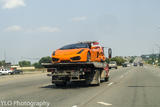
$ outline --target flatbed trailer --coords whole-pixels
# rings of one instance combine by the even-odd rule
[[[91,84],[100,85],[101,80],[107,81],[109,77],[109,68],[107,63],[103,62],[77,62],[71,63],[72,62],[68,63],[42,63],[42,64],[46,69],[47,67],[47,71],[51,73],[47,75],[52,77],[52,83],[53,83],[57,86],[65,85],[70,82],[82,81],[86,84]]]

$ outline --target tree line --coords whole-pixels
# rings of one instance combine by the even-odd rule
[[[110,59],[106,59],[106,62],[109,63],[111,61],[116,61],[117,65],[120,66],[127,61],[122,57],[120,56],[115,56],[117,57],[114,57]],[[131,57],[129,61],[129,63],[133,63],[135,59],[135,57]]]
[[[22,60],[24,61],[19,61],[19,63],[18,63],[20,67],[25,67],[34,66],[36,68],[42,68],[44,67],[40,64],[45,63],[51,63],[51,57],[47,56],[46,57],[42,57],[39,61],[32,64],[31,63],[30,61]]]

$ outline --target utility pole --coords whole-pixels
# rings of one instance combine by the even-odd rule
[[[6,63],[6,50],[4,50],[4,60]]]
[[[155,60],[154,49],[152,49],[152,64],[155,64]]]
[[[4,67],[6,67],[6,50],[4,50]]]
[[[160,65],[160,45],[158,44],[155,45],[158,47],[159,51],[158,55],[159,53],[158,58],[158,65]]]
[[[158,65],[160,65],[160,45],[159,47],[159,54],[158,61]]]

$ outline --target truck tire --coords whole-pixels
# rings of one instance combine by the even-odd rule
[[[55,83],[56,88],[57,87],[61,87],[66,86],[66,82],[61,82],[63,83]]]

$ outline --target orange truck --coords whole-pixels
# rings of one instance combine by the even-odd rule
[[[51,58],[52,56],[52,63],[44,63],[42,64],[47,70],[50,74],[47,75],[52,77],[52,83],[53,83],[57,86],[67,85],[69,83],[82,81],[86,84],[93,84],[100,85],[101,80],[107,81],[109,77],[109,67],[107,63],[105,62],[106,58],[104,54],[104,47],[100,46],[98,42],[96,41],[89,41],[85,42],[81,42],[74,44],[67,45],[53,52]]]

